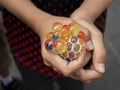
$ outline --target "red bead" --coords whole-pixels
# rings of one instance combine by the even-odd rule
[[[62,30],[64,31],[65,30],[69,30],[70,26],[69,28],[69,25],[63,25]]]
[[[53,42],[53,47],[56,48],[56,47],[60,41],[58,40],[57,40]]]
[[[84,32],[82,31],[80,31],[77,36],[79,39],[83,39],[85,36]]]
[[[69,52],[69,58],[72,58],[70,59],[74,58],[75,55],[74,52]]]
[[[52,25],[55,26],[57,26],[62,23],[56,22]]]

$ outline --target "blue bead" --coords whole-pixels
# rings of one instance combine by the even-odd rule
[[[52,44],[48,44],[47,47],[48,50],[52,50],[53,49],[53,45]]]
[[[54,35],[52,36],[53,40],[57,40],[59,37]]]

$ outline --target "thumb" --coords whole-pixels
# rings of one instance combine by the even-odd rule
[[[93,51],[93,63],[95,67],[96,70],[102,73],[106,72],[105,71],[105,63],[104,65],[106,56],[106,49],[105,51],[103,40],[101,36],[95,36],[97,37],[93,37],[94,47],[95,49]]]

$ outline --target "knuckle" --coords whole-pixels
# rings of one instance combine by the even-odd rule
[[[66,68],[66,70],[63,70],[62,72],[65,77],[68,77],[70,74],[70,70],[69,72]]]
[[[83,77],[82,77],[79,79],[83,82],[87,81],[87,79]]]
[[[84,82],[88,80],[89,79],[85,76],[81,76],[79,77],[82,82]]]
[[[102,76],[102,74],[98,74],[96,77],[96,79],[100,79]]]
[[[89,30],[86,30],[84,31],[85,35],[84,41],[85,39],[85,41],[89,41],[91,38],[91,34]]]

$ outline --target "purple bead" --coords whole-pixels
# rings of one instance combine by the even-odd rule
[[[50,40],[48,40],[45,42],[45,46],[47,50],[52,50],[53,48],[52,41]]]

